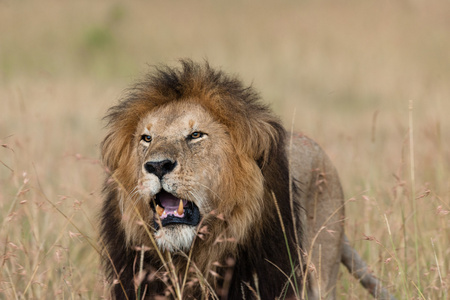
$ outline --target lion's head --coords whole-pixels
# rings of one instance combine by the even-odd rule
[[[196,235],[200,223],[209,225],[212,232],[224,234],[240,242],[245,238],[252,226],[257,226],[264,208],[264,180],[263,171],[271,157],[282,143],[284,132],[278,121],[264,105],[260,104],[258,97],[251,88],[243,87],[239,81],[211,68],[207,64],[201,66],[188,61],[182,61],[182,69],[162,68],[132,89],[124,101],[109,110],[108,120],[109,132],[102,145],[103,161],[112,174],[108,185],[117,191],[116,213],[125,231],[127,242],[132,245],[152,245],[151,238],[142,222],[154,230],[154,237],[160,249],[172,251],[189,249]],[[226,220],[216,227],[213,219],[217,219],[217,215]]]

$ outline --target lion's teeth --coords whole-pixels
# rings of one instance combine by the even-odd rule
[[[177,211],[178,215],[182,215],[184,211],[183,202],[180,198],[180,201],[179,206]]]
[[[156,205],[156,211],[160,217],[161,216],[162,216],[164,212],[164,208],[163,208],[158,205]]]

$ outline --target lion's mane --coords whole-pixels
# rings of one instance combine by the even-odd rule
[[[197,278],[190,290],[186,288],[183,298],[201,299],[213,291],[218,297],[232,299],[253,298],[256,291],[265,299],[273,299],[281,294],[288,280],[283,274],[292,275],[292,267],[299,264],[289,259],[289,251],[294,261],[298,250],[302,248],[302,232],[298,232],[299,220],[291,220],[293,215],[299,215],[298,202],[290,201],[298,192],[294,183],[290,188],[289,171],[285,146],[286,133],[280,122],[261,101],[257,93],[250,87],[245,86],[237,79],[210,67],[207,63],[197,64],[189,60],[181,60],[181,68],[158,67],[143,80],[127,91],[120,103],[109,110],[106,118],[108,131],[101,145],[102,161],[107,170],[107,178],[104,184],[105,198],[101,214],[100,237],[104,249],[103,261],[109,280],[115,283],[111,291],[116,299],[123,299],[126,292],[129,299],[134,299],[137,281],[149,297],[164,294],[170,284],[156,273],[162,269],[163,263],[152,242],[153,225],[143,217],[145,203],[135,203],[130,197],[138,179],[139,169],[136,159],[136,131],[139,121],[151,111],[173,102],[194,101],[199,104],[221,124],[225,126],[232,142],[232,151],[228,152],[231,168],[222,172],[216,193],[221,195],[221,203],[214,203],[216,216],[205,216],[201,224],[208,228],[208,232],[195,240],[191,254],[191,264],[197,271],[188,273]],[[181,279],[185,268],[187,255],[182,253],[171,253],[171,262]],[[137,279],[142,245],[145,249],[144,264],[145,276]],[[282,215],[283,225],[278,217]]]

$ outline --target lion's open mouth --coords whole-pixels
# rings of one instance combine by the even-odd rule
[[[177,197],[165,191],[161,191],[155,197],[154,201],[151,201],[151,206],[155,214],[154,223],[156,231],[160,226],[161,223],[163,227],[170,225],[184,224],[194,226],[198,225],[200,221],[200,212],[197,206],[193,202],[177,198]]]

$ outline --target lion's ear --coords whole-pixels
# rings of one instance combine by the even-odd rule
[[[118,169],[120,165],[123,165],[124,161],[129,159],[130,149],[130,140],[125,138],[125,136],[119,132],[110,131],[105,138],[101,144],[101,156],[103,165],[108,168],[111,173]]]
[[[153,104],[149,101],[131,98],[123,101],[118,105],[110,108],[106,117],[104,119],[108,121],[107,128],[110,130],[101,144],[101,154],[103,163],[112,173],[122,166],[127,166],[132,156],[132,145],[139,120],[153,108]]]
[[[271,114],[267,113],[257,114],[254,117],[247,121],[248,128],[240,134],[241,139],[240,143],[245,146],[242,150],[252,156],[260,168],[263,169],[273,159],[277,159],[280,154],[280,151],[284,151],[284,143],[286,134],[285,130],[278,119]]]
[[[284,151],[284,146],[286,133],[284,128],[278,120],[271,120],[266,122],[265,126],[262,127],[263,132],[261,133],[266,137],[260,137],[260,139],[264,140],[266,144],[260,144],[259,151],[256,159],[261,169],[262,169],[272,161],[270,160],[275,160],[279,159],[279,155]]]

